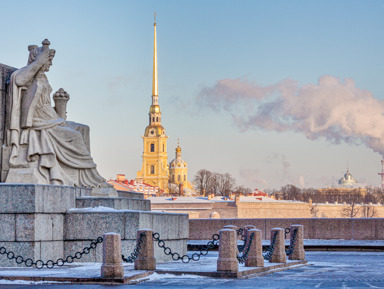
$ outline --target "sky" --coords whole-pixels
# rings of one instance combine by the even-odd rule
[[[143,146],[141,137],[147,125],[152,88],[153,12],[157,13],[157,32],[159,87],[159,102],[162,112],[162,123],[168,136],[168,156],[170,162],[174,157],[178,137],[182,151],[182,157],[188,164],[188,177],[190,181],[200,168],[230,174],[236,178],[237,184],[256,189],[277,189],[286,184],[318,188],[335,185],[348,168],[354,177],[363,185],[380,186],[381,159],[384,152],[384,1],[346,0],[326,1],[227,1],[223,0],[185,1],[72,0],[62,1],[0,1],[0,11],[3,27],[0,42],[0,63],[19,68],[26,65],[28,55],[27,46],[48,38],[56,52],[48,77],[54,92],[63,87],[70,95],[67,111],[68,120],[88,124],[91,128],[91,153],[100,173],[107,179],[114,178],[120,173],[133,180],[141,166]]]

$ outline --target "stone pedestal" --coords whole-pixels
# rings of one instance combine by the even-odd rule
[[[137,242],[139,241],[141,234],[144,234],[144,237],[142,239],[142,243],[140,252],[138,258],[135,260],[134,265],[135,270],[155,270],[156,268],[156,260],[154,256],[153,231],[148,229],[142,229],[137,231]]]
[[[292,254],[289,257],[290,260],[305,260],[305,252],[303,242],[304,231],[303,230],[303,225],[291,225],[291,243],[294,232],[294,230],[297,230],[296,234],[294,250]]]
[[[219,257],[217,261],[217,271],[230,272],[238,272],[239,268],[238,262],[236,256],[237,258],[237,240],[236,231],[231,229],[224,229],[220,230],[219,253]]]
[[[286,263],[287,255],[286,257],[285,246],[285,230],[282,228],[273,228],[271,231],[271,242],[272,242],[275,232],[277,232],[276,241],[275,240],[274,251],[272,257],[270,261],[270,262],[277,263]]]
[[[244,229],[247,230],[251,229],[255,229],[257,228],[253,225],[248,225],[244,226]]]
[[[245,266],[248,267],[263,267],[264,265],[264,258],[262,254],[262,234],[261,230],[253,229],[247,229],[246,232],[248,246],[251,234],[254,234],[250,249],[248,253],[248,257],[246,261],[245,262]]]
[[[121,238],[119,234],[113,233],[107,233],[103,235],[103,263],[101,267],[101,277],[108,278],[124,278],[124,269],[122,265],[121,248]]]

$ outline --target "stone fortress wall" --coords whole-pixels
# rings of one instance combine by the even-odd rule
[[[195,202],[192,198],[183,197],[185,198],[175,198],[176,200],[172,202],[172,198],[168,198],[163,201],[158,201],[159,198],[151,198],[151,210],[156,211],[184,213],[188,213],[190,219],[209,218],[303,218],[349,218],[349,212],[352,205],[339,203],[327,203],[321,204],[307,203],[295,201],[284,201],[266,200],[260,201],[253,197],[254,201],[250,201],[250,197],[224,201],[214,201],[202,198]],[[384,205],[378,204],[357,204],[354,209],[358,213],[353,217],[360,218],[369,217],[384,218]]]

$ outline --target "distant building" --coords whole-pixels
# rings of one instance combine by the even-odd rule
[[[158,195],[160,191],[159,187],[152,186],[148,184],[142,182],[138,182],[135,180],[130,180],[126,179],[124,174],[118,174],[116,179],[107,181],[109,184],[113,185],[116,190],[121,191],[128,191],[142,193],[146,196],[154,196]]]
[[[166,136],[164,127],[161,124],[161,119],[162,115],[158,101],[158,91],[157,58],[156,31],[156,21],[154,24],[154,45],[153,68],[152,97],[152,104],[149,111],[149,124],[146,128],[143,138],[143,147],[142,166],[141,170],[137,172],[137,181],[140,183],[145,183],[155,187],[159,187],[161,191],[167,193],[168,191],[168,168],[167,145],[168,136]]]
[[[346,188],[351,187],[355,187],[358,182],[355,178],[353,178],[349,171],[348,167],[347,170],[347,171],[341,179],[339,179],[338,183],[340,186],[341,187]]]

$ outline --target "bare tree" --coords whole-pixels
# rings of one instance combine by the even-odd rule
[[[214,192],[213,189],[213,185],[214,175],[211,171],[203,169],[202,169],[198,171],[194,177],[193,181],[195,185],[195,189],[201,194],[199,195],[203,195],[207,196],[209,194]]]
[[[214,173],[214,180],[215,190],[214,190],[216,195],[219,194],[225,196],[229,196],[232,191],[234,187],[236,182],[234,178],[228,173],[222,174],[218,173]]]
[[[359,200],[361,199],[361,195],[357,193],[352,193],[348,195],[348,204],[347,206],[343,208],[342,213],[343,216],[349,218],[355,218],[358,214],[360,212],[360,208],[358,205]]]
[[[377,213],[374,206],[370,205],[366,205],[362,206],[362,217],[367,218],[372,218],[376,216],[377,214]]]
[[[251,193],[253,191],[249,188],[241,185],[236,187],[235,187],[233,191],[236,194],[241,194],[243,195]]]

